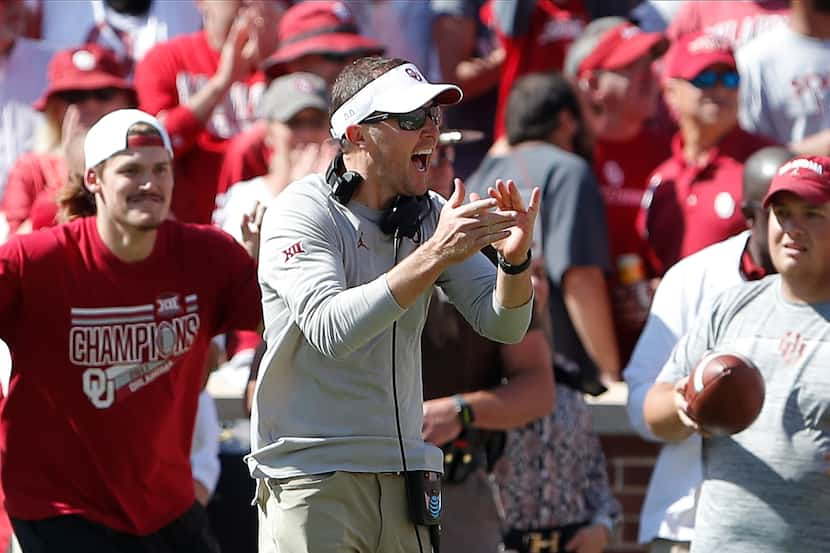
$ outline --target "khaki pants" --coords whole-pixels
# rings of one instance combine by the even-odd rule
[[[689,553],[690,549],[690,542],[680,542],[663,539],[658,538],[651,542],[649,549],[649,553]]]
[[[284,479],[273,479],[259,483],[258,503],[260,511],[259,545],[261,553],[339,553],[343,551],[353,551],[361,553],[429,553],[431,549],[427,527],[419,526],[417,532],[408,514],[404,477],[396,474],[382,474],[336,472]],[[420,536],[421,548],[416,537]]]

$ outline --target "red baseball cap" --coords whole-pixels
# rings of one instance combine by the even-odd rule
[[[773,178],[763,203],[764,207],[769,207],[772,197],[779,192],[791,192],[812,204],[818,205],[830,201],[830,158],[821,156],[798,156],[782,165]]]
[[[102,88],[114,88],[131,91],[135,90],[132,84],[127,80],[123,65],[118,60],[114,52],[94,43],[59,51],[51,59],[48,68],[48,87],[41,97],[33,103],[33,107],[40,111],[44,110],[47,102],[54,94],[71,90],[90,90]]]
[[[641,31],[637,26],[629,23],[623,23],[607,31],[599,40],[591,51],[579,64],[577,70],[577,76],[590,71],[600,69],[613,70],[627,66],[643,56],[650,54],[656,57],[664,52],[668,46],[668,40],[663,33],[649,33]]]
[[[367,37],[361,35],[356,23],[345,5],[338,1],[314,1],[299,3],[288,9],[280,20],[278,33],[280,46],[263,64],[263,70],[272,75],[280,70],[277,66],[310,54],[332,54],[342,56],[361,56],[381,54],[385,51],[383,45]]]
[[[674,41],[665,57],[665,77],[670,78],[691,79],[707,68],[717,64],[724,64],[736,70],[736,63],[731,44],[725,39],[700,32],[688,34]]]

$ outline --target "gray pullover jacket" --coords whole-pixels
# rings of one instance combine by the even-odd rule
[[[409,309],[402,309],[391,294],[385,273],[394,266],[393,239],[380,231],[378,223],[383,213],[353,201],[344,207],[330,196],[330,188],[321,175],[314,174],[292,184],[269,205],[262,228],[259,272],[267,348],[259,370],[252,415],[252,453],[246,458],[253,478],[279,478],[336,471],[365,472],[393,472],[402,470],[392,390],[393,323],[397,322],[394,352],[402,435],[408,469],[442,470],[442,451],[422,440],[422,391],[420,339],[431,293],[428,289]],[[479,254],[444,271],[437,283],[475,329],[483,335],[499,342],[518,342],[523,338],[531,318],[532,302],[511,310],[498,305],[494,296],[496,270],[484,256]],[[422,226],[424,240],[433,234],[444,201],[432,193],[433,210]],[[411,253],[419,245],[404,237],[399,244],[398,260]]]

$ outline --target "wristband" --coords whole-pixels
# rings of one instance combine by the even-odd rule
[[[508,275],[517,275],[527,270],[531,263],[532,257],[531,250],[528,250],[526,260],[520,264],[516,265],[513,265],[507,262],[499,252],[497,258],[499,268]]]
[[[460,394],[453,395],[456,407],[456,412],[462,424],[462,429],[466,429],[471,426],[475,419],[474,413],[471,406]]]

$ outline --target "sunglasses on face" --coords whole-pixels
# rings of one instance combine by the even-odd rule
[[[717,72],[713,70],[705,70],[689,81],[694,87],[701,89],[708,89],[714,87],[719,83],[727,89],[734,89],[738,88],[740,81],[739,73],[735,71]]]
[[[360,123],[374,123],[390,119],[396,119],[400,129],[408,131],[414,131],[422,129],[426,123],[427,117],[431,118],[436,127],[440,127],[442,119],[442,113],[440,107],[435,105],[428,107],[422,107],[407,113],[400,114],[384,113],[379,113],[370,115]]]
[[[80,104],[90,99],[94,99],[100,102],[107,102],[113,100],[120,90],[112,87],[86,90],[69,90],[60,92],[58,96],[69,104]]]

